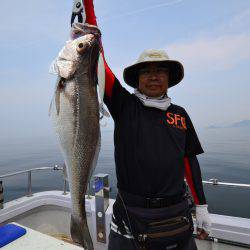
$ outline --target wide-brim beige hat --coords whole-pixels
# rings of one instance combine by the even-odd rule
[[[158,62],[167,66],[169,70],[169,81],[168,86],[169,88],[177,84],[183,79],[184,75],[184,70],[183,65],[179,62],[174,60],[170,60],[169,56],[167,54],[164,50],[160,50],[150,49],[151,50],[146,50],[142,52],[136,63],[124,69],[123,75],[124,79],[125,82],[130,86],[134,88],[138,88],[138,75],[139,69],[143,68],[144,65],[151,62]]]

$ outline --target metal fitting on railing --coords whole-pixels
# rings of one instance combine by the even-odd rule
[[[211,182],[212,182],[213,185],[218,185],[218,179],[213,178],[208,180]]]
[[[57,170],[55,171],[60,170],[61,170],[60,166],[59,166],[56,164],[55,163],[53,170]],[[64,165],[65,165],[65,164],[64,163]]]
[[[105,213],[109,205],[109,191],[110,191],[108,178],[108,174],[98,174],[94,176],[94,181],[95,197],[96,217],[96,225],[97,241],[100,242],[105,243],[107,242],[106,237],[106,229],[105,224],[106,226],[105,217]]]
[[[32,186],[31,173],[33,172],[29,171],[28,172],[28,183],[27,192],[27,196],[30,197],[32,196]]]
[[[3,183],[4,182],[0,181],[0,209],[3,209],[4,202],[3,189]]]
[[[66,195],[67,193],[67,183],[68,179],[66,166],[64,163],[63,168],[63,195]],[[55,166],[57,166],[56,164]]]

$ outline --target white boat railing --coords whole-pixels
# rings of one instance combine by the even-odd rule
[[[54,167],[40,167],[23,170],[9,173],[2,175],[0,175],[0,190],[2,190],[2,197],[3,195],[3,179],[19,175],[26,174],[27,174],[27,191],[26,196],[32,196],[32,173],[35,172],[48,170],[59,171],[63,171],[63,177],[64,181],[63,188],[63,194],[66,194],[67,187],[66,172],[65,165],[61,166],[57,165],[52,166]]]
[[[24,170],[9,173],[2,175],[0,175],[0,210],[3,206],[4,199],[3,198],[4,196],[3,191],[4,193],[3,184],[3,179],[23,174],[27,174],[27,191],[26,196],[32,196],[32,173],[34,172],[50,170],[57,171],[63,171],[63,181],[64,179],[63,186],[63,194],[67,194],[67,178],[66,169],[65,165],[59,166],[60,165],[55,165],[52,167],[40,167]],[[222,182],[215,178],[212,178],[207,181],[202,181],[203,183],[204,184],[216,186],[239,187],[240,188],[250,188],[250,184],[237,183],[223,182]]]
[[[236,183],[225,182],[221,182],[217,179],[216,179],[212,178],[214,179],[209,179],[209,181],[201,181],[205,184],[207,184],[217,186],[226,186],[237,187],[250,188],[250,184]]]

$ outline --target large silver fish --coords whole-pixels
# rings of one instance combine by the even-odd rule
[[[61,148],[67,168],[67,171],[71,196],[72,208],[70,229],[72,240],[80,244],[86,249],[90,250],[94,249],[87,223],[85,208],[85,196],[87,185],[95,167],[99,152],[100,146],[99,106],[97,90],[97,76],[96,71],[98,58],[100,53],[100,34],[96,28],[88,27],[88,30],[78,38],[73,41],[75,43],[72,53],[76,53],[74,64],[75,64],[75,73],[67,79],[59,77],[56,88],[54,99],[52,103],[51,114],[54,124],[56,132],[59,138]]]

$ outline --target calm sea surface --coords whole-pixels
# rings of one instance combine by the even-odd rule
[[[205,152],[199,159],[202,171],[203,179],[216,178],[222,181],[227,182],[246,183],[250,184],[250,128],[225,128],[221,129],[207,129],[199,130],[198,133]],[[52,136],[48,137],[16,138],[1,138],[0,143],[0,175],[10,172],[37,167],[50,166],[63,163],[56,139]],[[250,218],[250,189],[226,187],[215,187],[204,185],[205,191],[209,205],[209,212],[235,216]],[[111,196],[114,197],[116,192],[116,182],[113,152],[113,134],[112,130],[103,129],[102,134],[102,147],[95,173],[106,173],[110,175],[110,182],[112,189]],[[32,188],[33,192],[47,190],[62,189],[63,183],[62,172],[48,171],[46,172],[37,172],[32,175]],[[23,175],[4,179],[5,202],[24,195],[27,188],[27,176]]]

